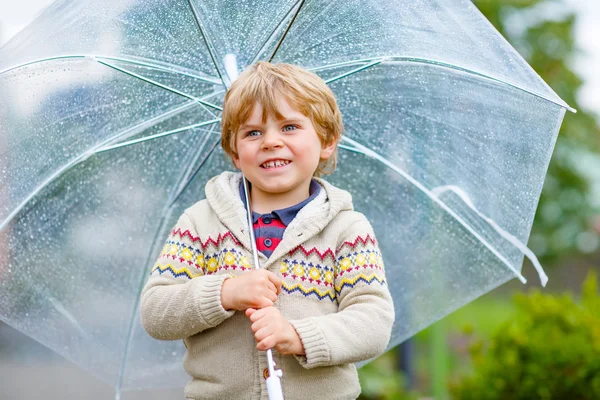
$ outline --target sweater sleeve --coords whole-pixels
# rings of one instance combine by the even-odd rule
[[[370,223],[360,213],[362,220],[355,223],[342,234],[343,239],[336,252],[336,259],[334,267],[334,285],[338,302],[338,313],[290,321],[296,330],[303,344],[306,356],[295,356],[304,368],[310,368],[358,362],[375,357],[384,351],[389,341],[394,320],[393,302],[386,283],[382,258]]]
[[[140,308],[142,325],[149,335],[157,339],[166,340],[176,340],[185,338],[216,326],[234,313],[223,308],[221,302],[221,290],[224,280],[230,277],[226,275],[207,275],[202,246],[192,221],[185,212],[180,218],[168,237],[163,249],[151,271],[151,275],[142,291]]]

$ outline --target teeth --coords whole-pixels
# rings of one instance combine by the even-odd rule
[[[283,166],[289,164],[290,162],[291,161],[276,160],[274,161],[270,161],[262,164],[262,167],[266,168],[270,168]]]

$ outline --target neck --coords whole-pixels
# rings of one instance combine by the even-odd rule
[[[296,205],[306,199],[310,196],[309,190],[310,184],[310,179],[306,184],[300,185],[292,190],[281,193],[275,193],[265,192],[255,187],[251,187],[250,195],[252,211],[262,214],[270,213],[274,210],[282,209]]]

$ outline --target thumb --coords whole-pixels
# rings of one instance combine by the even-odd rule
[[[246,309],[245,313],[247,317],[251,317],[251,316],[255,311],[256,313],[256,309],[251,308],[247,308],[249,309]]]

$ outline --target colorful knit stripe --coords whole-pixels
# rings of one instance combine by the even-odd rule
[[[369,276],[362,274],[352,277],[341,279],[336,282],[336,286],[335,290],[337,295],[340,295],[343,289],[348,288],[353,288],[361,282],[370,285],[374,282],[378,282],[382,285],[385,285],[385,279],[381,276],[376,273],[374,273]]]
[[[314,286],[306,287],[300,283],[291,284],[285,281],[282,284],[282,288],[287,294],[300,293],[305,297],[309,297],[312,295],[319,300],[328,299],[333,302],[336,301],[337,296],[341,295],[342,290],[354,288],[361,283],[363,284],[370,285],[375,282],[377,282],[382,285],[385,285],[385,279],[377,273],[374,273],[370,275],[360,274],[351,278],[340,279],[336,284],[335,292],[331,289],[327,289],[321,290]]]
[[[178,268],[175,267],[171,264],[164,265],[156,264],[152,270],[153,276],[157,271],[158,275],[168,272],[174,277],[177,278],[183,278],[192,279],[202,275],[202,273],[195,273],[191,272],[188,268],[184,267]]]
[[[288,284],[285,280],[282,284],[282,288],[286,293],[291,294],[296,292],[301,294],[305,297],[313,296],[320,300],[328,299],[334,302],[336,297],[333,290],[331,289],[320,290],[319,288],[313,286],[306,288],[299,283],[293,284]]]
[[[165,244],[159,258],[178,261],[189,265],[190,266],[194,266],[198,269],[202,269],[204,265],[204,256],[201,250],[178,241],[170,239],[168,239]]]
[[[205,254],[205,260],[204,269],[207,274],[211,274],[215,273],[221,269],[236,269],[247,270],[252,268],[247,257],[245,256],[239,251],[234,248],[225,248],[218,252]]]
[[[381,270],[385,269],[384,268],[383,260],[378,249],[371,247],[371,248],[345,254],[337,258],[335,266],[335,273],[336,277],[342,275],[348,271],[357,270],[364,268],[371,268]]]
[[[291,259],[285,259],[281,262],[279,272],[285,278],[289,278],[303,282],[307,281],[318,285],[329,286],[333,286],[334,276],[334,269],[327,265],[323,265],[309,262],[299,261]]]
[[[357,244],[361,244],[366,247],[367,247],[367,243],[371,243],[373,246],[377,246],[377,242],[376,242],[375,238],[368,234],[365,238],[358,236],[356,238],[353,242],[349,242],[347,241],[343,243],[342,244],[336,251],[336,253],[339,253],[342,248],[346,247],[355,248]]]
[[[204,242],[197,236],[192,235],[190,231],[186,230],[182,232],[180,228],[176,229],[172,230],[171,235],[174,236],[178,236],[182,238],[186,238],[191,239],[192,243],[199,242],[203,250],[210,245],[218,247],[220,243],[226,241],[224,240],[228,238],[233,241],[237,246],[242,245],[229,230],[223,234],[220,233],[217,237],[216,240],[210,237]]]
[[[335,261],[335,255],[333,251],[329,248],[323,252],[315,247],[308,249],[301,245],[287,253],[292,256],[297,252],[302,252],[307,258],[312,255],[316,255],[323,261],[326,257],[330,257],[332,261]]]

